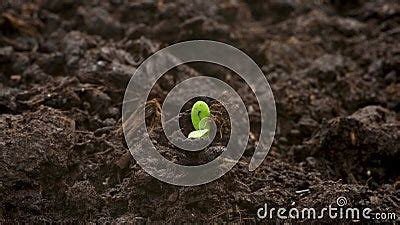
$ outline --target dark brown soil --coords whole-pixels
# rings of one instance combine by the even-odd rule
[[[352,207],[370,207],[375,212],[394,212],[400,215],[400,51],[400,5],[397,0],[361,1],[326,0],[322,1],[183,1],[144,0],[134,1],[107,0],[103,1],[51,0],[11,1],[3,0],[0,6],[0,221],[41,222],[45,221],[138,222],[160,221],[177,222],[257,222],[256,210],[263,205],[289,207],[324,207],[335,203],[338,196],[345,196]],[[177,83],[192,76],[212,75],[230,84],[243,98],[250,112],[251,128],[250,142],[243,158],[233,169],[217,181],[197,187],[179,187],[160,182],[143,171],[130,156],[122,133],[121,108],[125,88],[136,67],[149,55],[170,44],[193,39],[210,39],[225,42],[241,49],[254,59],[263,70],[274,92],[278,112],[278,124],[274,143],[265,162],[254,173],[247,170],[259,134],[260,118],[257,102],[249,88],[238,76],[220,67],[202,64],[189,64],[170,71],[155,86],[148,101],[147,116],[150,134],[162,154],[171,159],[184,164],[199,164],[210,160],[221,152],[229,136],[229,127],[223,127],[222,134],[202,155],[193,156],[175,149],[163,136],[159,120],[159,108],[169,90]],[[184,112],[181,118],[182,130],[187,133],[188,114]],[[225,121],[225,114],[217,107],[213,109]]]

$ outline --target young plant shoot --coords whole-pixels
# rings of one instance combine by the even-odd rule
[[[209,128],[208,119],[209,119],[211,115],[210,110],[207,104],[203,101],[197,101],[193,106],[191,110],[191,119],[193,126],[196,130],[189,133],[188,138],[200,138],[207,137],[209,134],[210,126]]]

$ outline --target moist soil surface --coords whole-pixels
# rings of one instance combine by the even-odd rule
[[[375,212],[393,212],[400,216],[400,125],[399,121],[400,101],[400,5],[398,1],[279,1],[174,1],[152,0],[126,1],[111,0],[101,1],[52,0],[10,1],[0,2],[0,221],[115,222],[142,222],[157,221],[180,222],[258,222],[257,209],[267,203],[269,207],[321,208],[337,204],[336,199],[341,196],[346,198],[348,207],[370,208]],[[161,182],[147,174],[130,155],[122,131],[121,108],[127,82],[142,61],[160,49],[183,40],[209,39],[228,43],[244,51],[261,67],[275,95],[278,119],[274,142],[264,163],[252,173],[247,168],[259,138],[260,122],[259,106],[253,93],[240,77],[223,67],[201,63],[180,66],[166,73],[153,88],[146,107],[146,119],[150,135],[161,154],[173,161],[189,165],[197,165],[211,160],[224,151],[229,135],[226,112],[211,99],[203,99],[216,106],[211,110],[221,121],[218,138],[199,155],[189,155],[170,144],[164,136],[160,122],[160,107],[169,90],[187,78],[204,75],[216,77],[231,85],[241,96],[249,112],[251,127],[250,140],[244,156],[232,170],[216,181],[196,187],[180,187]],[[193,100],[184,107],[179,119],[185,134],[191,132],[189,110]],[[325,217],[319,221],[331,221]]]

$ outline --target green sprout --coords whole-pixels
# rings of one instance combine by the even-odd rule
[[[188,138],[200,138],[208,136],[210,128],[209,125],[208,120],[211,115],[210,110],[207,104],[203,101],[197,101],[193,106],[191,110],[191,118],[193,126],[196,130],[189,133]]]

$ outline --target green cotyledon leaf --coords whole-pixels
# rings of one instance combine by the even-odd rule
[[[188,138],[200,138],[207,137],[208,135],[209,130],[207,129],[201,129],[203,130],[198,130],[190,132],[188,136]]]
[[[191,112],[191,118],[193,126],[196,129],[194,130],[199,130],[200,122],[202,119],[210,117],[211,114],[208,105],[203,101],[197,101],[193,106]]]

